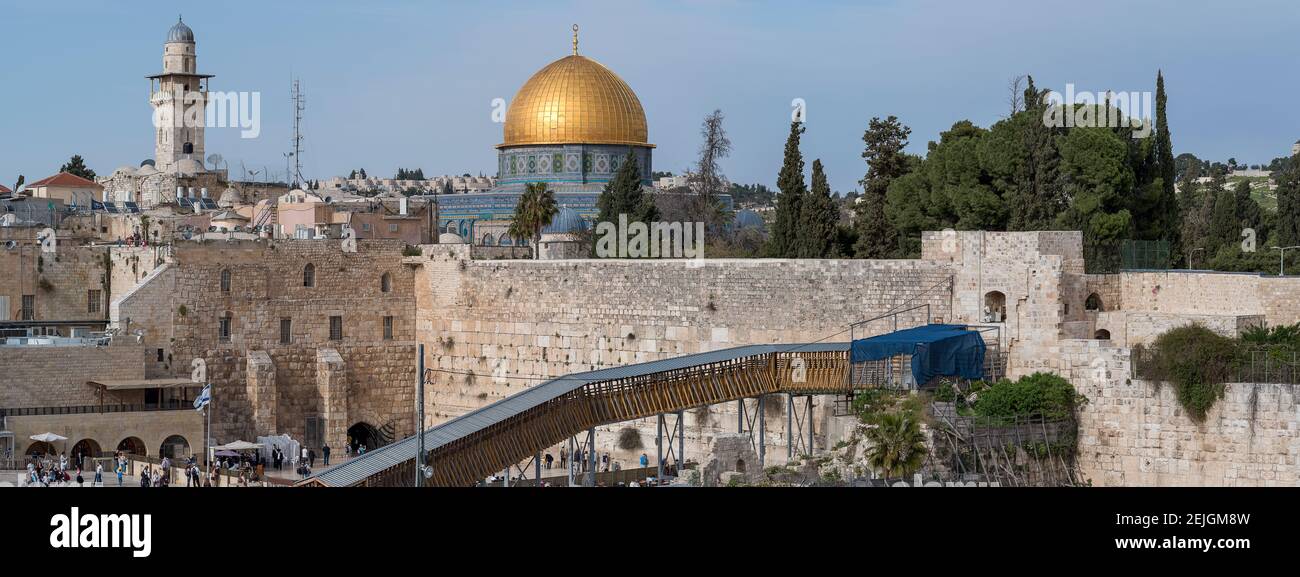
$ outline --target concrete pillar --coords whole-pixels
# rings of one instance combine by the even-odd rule
[[[349,426],[349,412],[346,367],[341,355],[335,349],[317,348],[317,372],[316,377],[318,392],[321,397],[321,415],[325,423],[324,442],[333,447],[343,447],[346,443],[346,432]]]
[[[277,420],[278,396],[275,373],[275,367],[268,353],[264,351],[249,351],[247,359],[246,380],[246,392],[253,410],[253,423],[255,436],[272,435],[279,433]]]

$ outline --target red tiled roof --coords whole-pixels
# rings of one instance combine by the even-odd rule
[[[83,187],[90,186],[97,187],[101,186],[90,180],[66,172],[62,172],[53,176],[31,183],[27,184],[27,189],[46,186],[77,187]]]
[[[3,194],[12,192],[11,190],[4,186],[5,185],[0,184],[0,194]]]

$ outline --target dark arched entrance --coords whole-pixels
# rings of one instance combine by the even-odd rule
[[[94,458],[101,457],[102,449],[100,445],[95,440],[87,438],[79,441],[73,446],[71,451],[70,456],[74,465],[79,465],[83,468],[87,468],[87,464],[91,463]]]
[[[35,441],[27,447],[25,454],[29,456],[55,454],[56,452],[51,444],[43,441]]]
[[[1110,340],[1111,336],[1109,331],[1105,329],[1100,329],[1095,332],[1094,338],[1098,340]]]
[[[187,458],[191,455],[189,443],[183,436],[177,435],[171,435],[164,440],[160,447],[159,454],[159,458],[171,458],[173,461]]]
[[[147,450],[143,441],[136,437],[127,437],[118,443],[116,450],[128,454],[143,456],[147,456]]]
[[[380,437],[378,430],[370,424],[363,422],[358,422],[350,427],[347,432],[349,445],[353,455],[357,454],[359,449],[364,446],[367,452],[383,445],[383,441]]]

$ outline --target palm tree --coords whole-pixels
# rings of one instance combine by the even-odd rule
[[[920,468],[928,452],[924,437],[915,416],[904,412],[884,414],[876,427],[869,429],[866,436],[871,445],[866,454],[871,465],[882,472],[885,478],[900,476],[904,477]]]
[[[545,183],[527,183],[525,193],[521,195],[515,210],[514,218],[506,234],[517,240],[528,239],[533,248],[534,259],[540,258],[540,249],[539,244],[541,232],[546,226],[550,225],[558,210],[554,194]]]

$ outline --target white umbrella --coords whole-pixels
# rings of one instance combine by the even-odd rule
[[[235,451],[261,448],[263,444],[252,443],[240,440],[238,440],[231,443],[214,447],[214,449],[223,450],[230,450]]]
[[[36,435],[31,435],[30,440],[41,441],[49,443],[62,441],[66,441],[68,438],[51,432],[47,432]]]

